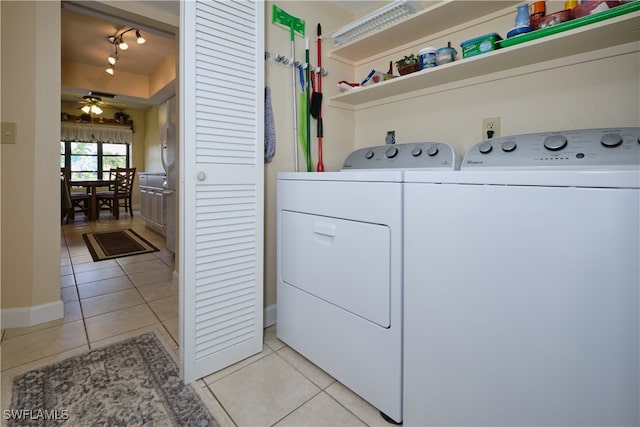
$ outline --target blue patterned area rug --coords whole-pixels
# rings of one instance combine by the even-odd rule
[[[10,412],[9,425],[22,426],[187,426],[218,427],[218,423],[209,412],[191,385],[184,385],[179,375],[179,368],[153,332],[88,352],[39,369],[32,370],[14,379]]]

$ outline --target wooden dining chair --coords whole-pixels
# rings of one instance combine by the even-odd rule
[[[115,177],[113,188],[106,191],[101,191],[96,194],[98,209],[100,210],[105,208],[110,210],[113,216],[118,220],[121,206],[125,208],[125,212],[129,212],[130,216],[133,216],[132,205],[132,189],[136,168],[118,168],[112,170]]]
[[[130,168],[117,168],[115,173],[126,175],[127,182],[127,186],[126,191],[119,191],[119,202],[122,201],[122,207],[124,207],[126,212],[128,211],[131,217],[133,217],[132,202],[132,198],[133,186],[135,179],[136,167]]]
[[[69,223],[69,219],[75,219],[75,213],[84,213],[85,218],[89,218],[91,205],[91,195],[84,192],[73,192],[72,189],[70,179],[70,173],[69,169],[65,167],[61,167],[61,178],[64,182],[66,191],[69,197],[68,201],[71,206],[67,205],[65,214],[66,218],[66,223]]]

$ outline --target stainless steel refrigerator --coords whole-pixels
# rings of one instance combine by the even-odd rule
[[[166,227],[166,246],[170,251],[175,252],[175,248],[177,221],[177,193],[178,173],[179,161],[178,163],[177,124],[177,100],[175,96],[160,104],[159,111],[159,123],[161,131],[161,155],[162,163],[166,176],[163,187],[163,199]]]

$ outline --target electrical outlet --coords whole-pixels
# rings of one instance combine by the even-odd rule
[[[493,117],[491,118],[484,118],[482,126],[482,140],[493,138],[500,136],[500,117]]]
[[[395,144],[395,130],[390,130],[392,131],[387,131],[387,133],[385,139],[385,143],[388,144]]]

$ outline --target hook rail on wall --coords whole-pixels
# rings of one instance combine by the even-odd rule
[[[322,74],[322,76],[326,76],[328,74],[325,68],[319,67],[315,67],[311,64],[304,63],[282,55],[265,51],[265,60],[277,64],[288,66],[303,67],[303,69],[306,69],[308,65],[312,67],[310,71],[312,71],[317,74]]]

